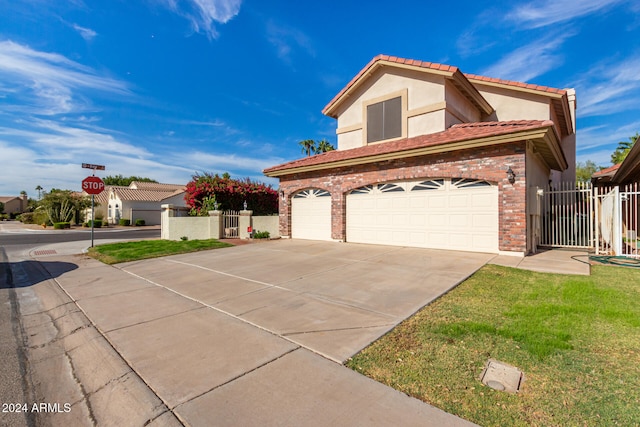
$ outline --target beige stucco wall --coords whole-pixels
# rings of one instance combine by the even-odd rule
[[[575,182],[576,178],[576,134],[574,133],[562,139],[561,146],[563,150],[568,163],[568,168],[562,172],[560,179],[565,182]]]
[[[15,198],[8,201],[4,202],[4,211],[0,213],[13,214],[21,213],[26,210],[27,202],[19,198]]]
[[[270,234],[270,238],[279,237],[279,215],[272,215],[270,216],[253,216],[251,221],[252,225],[254,231],[268,231]]]
[[[445,110],[440,110],[417,116],[411,117],[408,120],[408,137],[411,137],[439,132],[445,129]]]
[[[445,98],[444,76],[427,74],[403,69],[384,69],[379,70],[354,92],[341,107],[337,112],[338,118],[337,122],[338,144],[337,149],[341,150],[353,148],[364,145],[365,105],[373,100],[384,98],[392,94],[405,91],[407,110],[404,117],[413,110],[419,110],[430,105],[443,102]],[[439,114],[435,111],[413,117],[407,119],[407,136],[412,136],[444,130],[444,114]]]
[[[182,237],[186,237],[190,240],[204,240],[214,238],[219,238],[219,231],[217,234],[218,237],[212,237],[212,234],[215,234],[215,227],[219,226],[219,219],[212,217],[190,217],[176,217],[168,218],[168,226],[167,230],[168,234],[162,238],[169,240],[181,240]]]
[[[527,191],[527,203],[526,207],[527,221],[527,251],[536,251],[536,247],[540,240],[541,215],[541,196],[537,195],[537,190],[547,188],[550,177],[551,171],[540,155],[536,153],[532,144],[527,144],[527,154],[525,160]]]
[[[446,89],[445,98],[448,115],[446,126],[447,128],[456,123],[462,123],[477,122],[481,121],[481,114],[479,110],[461,93],[458,90],[452,83],[448,82],[446,84]]]
[[[473,84],[495,110],[495,112],[490,120],[504,121],[515,120],[548,120],[552,118],[549,98],[539,95],[480,84],[474,81]]]

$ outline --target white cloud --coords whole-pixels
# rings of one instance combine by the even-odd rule
[[[315,51],[309,37],[301,31],[292,27],[277,25],[272,20],[268,21],[266,29],[268,41],[275,47],[278,57],[288,64],[292,64],[292,51],[297,48],[301,48],[309,55],[313,57],[315,56]]]
[[[562,22],[568,21],[601,11],[619,4],[626,3],[627,0],[547,0],[540,2],[533,2],[517,6],[510,12],[506,16],[506,20],[510,21],[519,27],[524,28],[539,28]]]
[[[210,39],[217,38],[218,34],[215,25],[216,23],[225,24],[236,16],[240,10],[242,0],[157,0],[175,13],[189,21],[194,32],[206,34]]]
[[[563,61],[563,57],[559,49],[566,39],[574,35],[570,32],[566,32],[561,35],[552,35],[523,46],[502,57],[498,62],[483,70],[481,74],[488,76],[511,80],[514,80],[526,82],[560,65]]]
[[[621,62],[617,63],[609,59],[597,65],[588,71],[582,78],[578,79],[577,85],[580,95],[578,113],[579,117],[583,117],[613,114],[622,111],[632,109],[640,109],[638,101],[640,97],[640,53]]]
[[[283,158],[273,157],[272,158],[239,156],[234,154],[214,154],[198,151],[187,153],[180,153],[183,159],[183,163],[192,165],[195,170],[202,170],[207,171],[211,170],[218,171],[249,171],[262,170],[272,166],[283,162]]]
[[[131,93],[125,82],[100,75],[94,70],[58,54],[37,51],[23,45],[10,41],[1,41],[0,46],[0,78],[6,83],[14,87],[14,95],[23,98],[21,104],[30,106],[32,113],[49,115],[84,110],[88,101],[77,92],[83,90],[92,90],[110,94],[116,94],[130,96]]]
[[[97,36],[97,32],[88,28],[82,27],[76,24],[73,24],[73,27],[80,35],[83,38],[87,41],[90,41]]]
[[[614,128],[608,125],[599,125],[586,128],[579,128],[577,135],[577,161],[582,161],[591,160],[602,166],[610,166],[610,160],[611,154],[615,149],[620,141],[627,141],[629,137],[633,135],[640,130],[640,120],[634,122],[625,124]]]

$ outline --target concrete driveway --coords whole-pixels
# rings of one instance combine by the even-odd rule
[[[378,338],[428,303],[454,287],[491,259],[494,255],[396,247],[296,240],[281,240],[218,250],[123,264],[118,267],[232,317],[236,317],[337,362],[341,363]]]
[[[426,304],[448,291],[495,256],[486,254],[298,240],[280,240],[122,264],[112,268],[85,258],[76,270],[58,274],[56,280],[129,365],[180,422],[191,425],[465,425],[469,423],[373,381],[339,364],[379,337]],[[154,426],[162,416],[171,414],[157,412]]]

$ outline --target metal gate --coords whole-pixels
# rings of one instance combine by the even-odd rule
[[[239,238],[239,232],[238,234],[239,226],[239,211],[223,211],[223,238]]]
[[[595,194],[596,206],[596,254],[634,257],[640,259],[640,242],[638,238],[638,228],[640,224],[640,183],[633,183],[619,187],[604,187],[598,188]]]
[[[590,182],[566,183],[557,184],[544,190],[541,202],[541,233],[539,246],[584,248],[592,248],[594,244],[594,214],[593,191]]]

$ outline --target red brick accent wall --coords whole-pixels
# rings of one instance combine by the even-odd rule
[[[309,188],[320,188],[330,192],[332,199],[332,239],[344,240],[346,235],[346,195],[353,189],[367,185],[385,182],[439,178],[465,178],[485,180],[498,185],[499,201],[499,249],[503,251],[526,252],[526,218],[525,141],[515,143],[492,146],[479,149],[474,149],[360,165],[289,175],[280,177],[280,189],[284,191],[286,201],[280,200],[280,235],[290,237],[291,211],[291,196],[301,190]],[[509,166],[516,174],[515,184],[509,184],[506,173]]]

